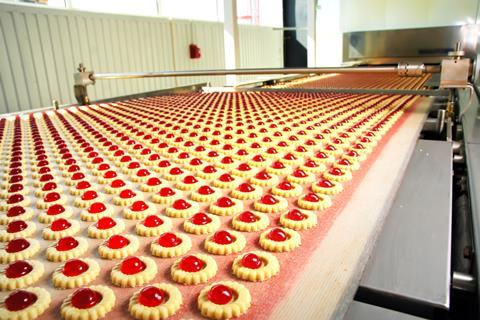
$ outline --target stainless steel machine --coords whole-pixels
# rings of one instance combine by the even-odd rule
[[[353,302],[346,313],[345,319],[478,319],[480,315],[478,308],[480,304],[478,268],[480,256],[475,253],[480,246],[480,97],[478,69],[478,30],[475,26],[451,27],[344,33],[344,67],[332,68],[207,70],[96,74],[81,66],[75,76],[75,93],[79,104],[89,103],[88,86],[100,80],[157,77],[220,75],[269,74],[284,75],[271,80],[250,82],[231,88],[210,88],[202,85],[179,88],[174,91],[144,93],[134,96],[113,98],[109,101],[128,98],[192,90],[344,92],[378,94],[411,94],[427,96],[432,100],[430,111],[390,210],[389,214],[378,237],[376,246],[368,262]],[[389,74],[398,77],[417,77],[427,74],[432,76],[419,88],[365,88],[361,86],[342,87],[315,85],[317,75],[338,74],[345,76],[368,73]],[[302,84],[292,85],[300,79]]]

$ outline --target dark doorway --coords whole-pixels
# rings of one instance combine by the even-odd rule
[[[307,0],[283,0],[283,19],[284,27],[289,28],[302,28],[304,29],[290,30],[284,30],[284,67],[307,67],[307,18]]]

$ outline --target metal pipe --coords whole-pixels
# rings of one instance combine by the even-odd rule
[[[396,66],[387,66],[385,67],[332,67],[310,68],[261,68],[239,69],[197,70],[173,71],[136,72],[118,73],[92,73],[89,78],[93,81],[97,80],[120,79],[148,78],[157,77],[197,76],[211,76],[234,75],[287,74],[304,74],[327,73],[396,73],[398,70]],[[426,68],[425,72],[432,72],[432,69]]]
[[[308,30],[308,28],[306,27],[281,27],[283,28],[277,27],[273,27],[273,30],[278,31],[293,31],[304,30]]]
[[[462,146],[461,142],[457,141],[452,141],[452,149],[454,154],[458,154],[460,151]]]
[[[472,275],[454,271],[452,277],[452,287],[455,289],[468,292],[475,292],[476,288],[476,279]]]
[[[456,153],[453,157],[453,162],[457,164],[462,164],[464,163],[464,159],[463,155],[457,154]]]

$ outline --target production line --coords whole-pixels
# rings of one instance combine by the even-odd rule
[[[476,77],[475,62],[459,47],[449,55],[438,56],[427,64],[415,62],[335,68],[219,70],[125,74],[98,74],[81,67],[75,78],[75,93],[80,105],[4,117],[0,121],[2,180],[0,227],[0,261],[8,268],[0,277],[1,298],[6,297],[0,318],[29,311],[39,319],[51,319],[60,313],[65,319],[92,319],[96,316],[145,319],[156,317],[188,318],[192,317],[258,319],[324,319],[400,319],[449,318],[460,299],[478,300],[475,247],[478,243],[477,181],[479,159],[476,140],[478,101],[472,83]],[[92,102],[87,89],[96,82],[109,79],[231,74],[294,74],[296,78],[268,80],[256,85],[217,88],[199,85]]]

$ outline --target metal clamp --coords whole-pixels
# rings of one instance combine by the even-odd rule
[[[422,75],[426,72],[426,68],[424,64],[417,64],[399,63],[397,67],[397,72],[399,76],[410,77],[417,77]]]
[[[90,100],[88,96],[87,86],[90,85],[95,84],[93,77],[94,71],[87,71],[82,62],[77,69],[78,72],[74,73],[74,89],[75,97],[79,105],[86,105],[90,103]]]

